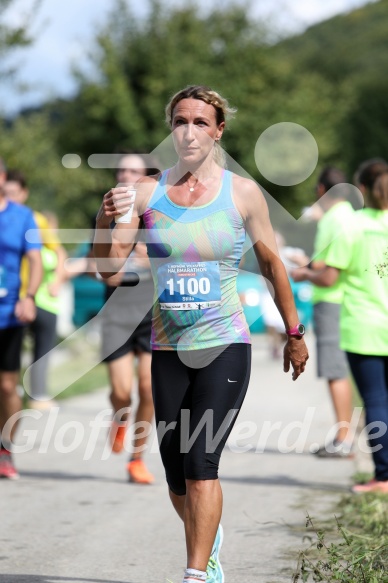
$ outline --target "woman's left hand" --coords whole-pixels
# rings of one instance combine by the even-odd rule
[[[289,336],[284,349],[284,372],[288,372],[291,364],[293,369],[292,378],[295,381],[305,369],[306,363],[309,357],[307,348],[303,337],[297,337]]]

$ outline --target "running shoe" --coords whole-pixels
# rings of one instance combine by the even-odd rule
[[[388,494],[388,481],[378,481],[373,479],[368,482],[364,484],[357,484],[352,487],[352,493],[366,493],[370,492],[379,493],[383,493]]]
[[[354,453],[352,449],[352,444],[344,441],[339,441],[335,438],[331,444],[325,445],[312,452],[318,457],[324,459],[354,459]]]
[[[154,481],[154,476],[150,473],[142,459],[138,458],[130,461],[127,465],[127,469],[129,476],[129,481],[134,483],[143,484],[152,484]]]
[[[0,478],[12,479],[14,480],[19,478],[19,475],[13,463],[12,456],[8,450],[2,449],[0,451]]]
[[[220,551],[223,541],[223,529],[220,523],[217,531],[216,536],[210,558],[208,563],[207,570],[207,574],[206,583],[224,583],[224,575],[222,567],[219,559],[219,555]]]
[[[119,423],[113,420],[110,427],[109,436],[112,451],[115,453],[119,453],[123,450],[124,446],[127,428],[127,422],[123,422]]]

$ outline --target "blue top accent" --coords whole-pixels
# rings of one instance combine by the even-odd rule
[[[250,343],[249,331],[237,293],[236,280],[245,237],[245,228],[243,219],[232,199],[232,187],[233,173],[223,170],[222,180],[217,194],[206,205],[187,207],[176,204],[169,198],[166,186],[168,179],[168,170],[161,175],[143,215],[144,227],[147,231],[147,246],[155,287],[155,299],[152,324],[152,349],[157,350],[192,350],[236,342]]]
[[[183,223],[191,223],[198,220],[199,221],[217,212],[235,207],[232,198],[232,173],[227,170],[223,170],[220,190],[213,200],[202,206],[183,207],[176,204],[170,199],[166,190],[166,186],[169,170],[162,172],[161,177],[148,205],[148,208],[156,210],[162,213],[176,221]]]
[[[29,229],[38,230],[32,211],[27,207],[8,201],[5,209],[0,212],[0,267],[2,271],[2,286],[5,291],[6,295],[0,298],[0,329],[21,325],[14,315],[15,306],[19,298],[20,280],[20,270],[22,257],[29,251],[33,249],[40,249],[41,245],[38,231],[30,236],[28,242],[26,239],[26,234]]]

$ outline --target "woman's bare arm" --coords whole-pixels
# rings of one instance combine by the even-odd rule
[[[141,227],[141,217],[144,212],[151,195],[157,183],[156,177],[145,177],[136,183],[136,196],[135,201],[128,187],[122,187],[113,188],[105,194],[96,219],[96,226],[93,247],[93,252],[96,259],[97,270],[104,279],[111,277],[118,273],[124,265],[126,260],[135,246],[138,232]],[[130,209],[132,204],[134,204],[132,219],[130,223],[117,223],[112,230],[111,224],[115,217],[125,213]]]
[[[272,226],[270,220],[267,205],[263,195],[257,185],[252,181],[236,176],[234,183],[236,205],[242,216],[253,245],[254,250],[260,267],[261,273],[272,286],[274,291],[274,300],[283,320],[286,331],[298,323],[299,319],[289,281],[285,268],[279,256]],[[285,348],[284,361],[284,369],[287,373],[291,362],[294,370],[293,377],[294,381],[304,370],[308,354],[303,338],[289,337]]]

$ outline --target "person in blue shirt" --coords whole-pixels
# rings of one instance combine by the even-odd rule
[[[23,325],[33,321],[36,315],[35,296],[41,281],[42,275],[41,245],[37,231],[37,227],[30,209],[7,200],[3,188],[6,178],[6,169],[3,161],[0,157],[0,430],[1,434],[0,447],[0,477],[14,479],[18,477],[12,458],[10,450],[17,423],[10,419],[21,410],[21,399],[17,392],[17,384],[19,376],[23,329]],[[26,296],[19,300],[21,262],[23,255],[27,257],[29,264],[29,278]],[[26,237],[28,230],[32,230],[31,237]]]

